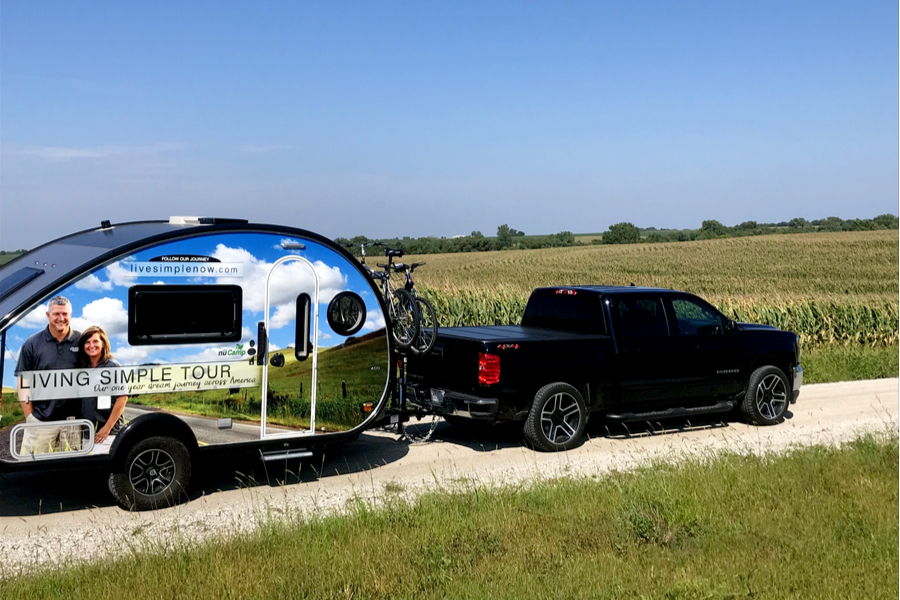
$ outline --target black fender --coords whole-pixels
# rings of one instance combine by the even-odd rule
[[[131,421],[120,431],[112,445],[110,451],[111,460],[109,469],[116,471],[123,468],[129,449],[143,439],[155,436],[163,436],[175,438],[183,443],[191,456],[191,461],[195,458],[198,445],[195,435],[189,426],[181,419],[173,415],[159,412],[143,414]]]

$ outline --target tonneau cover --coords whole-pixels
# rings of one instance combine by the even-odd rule
[[[531,327],[511,326],[481,326],[440,328],[438,340],[445,338],[452,338],[473,341],[481,341],[493,343],[502,342],[549,341],[562,339],[608,337],[595,334],[585,334],[566,331]]]

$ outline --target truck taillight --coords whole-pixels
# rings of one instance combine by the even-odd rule
[[[479,356],[478,371],[479,375],[478,380],[480,385],[490,385],[498,383],[500,379],[500,357],[496,355],[482,352]]]

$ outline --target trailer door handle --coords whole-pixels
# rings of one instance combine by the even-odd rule
[[[265,324],[264,322],[258,322],[258,353],[256,361],[258,365],[265,365],[267,360],[267,334]]]
[[[304,361],[308,358],[312,351],[312,345],[310,339],[310,325],[311,303],[310,296],[306,293],[302,293],[297,297],[296,316],[295,321],[296,325],[295,336],[295,356],[298,361]]]

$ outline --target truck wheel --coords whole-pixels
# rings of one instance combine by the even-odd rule
[[[781,370],[773,366],[764,366],[757,369],[751,374],[747,390],[740,409],[749,422],[759,425],[774,425],[782,422],[788,407],[790,395],[790,388],[787,378]]]
[[[582,396],[573,386],[563,383],[553,383],[543,387],[537,392],[524,427],[524,436],[527,443],[535,449],[547,451],[559,451],[571,449],[580,442],[587,419],[586,407]]]
[[[109,473],[109,489],[118,504],[128,510],[150,510],[172,506],[185,491],[191,477],[191,465],[190,456],[183,443],[174,438],[158,436],[148,438],[139,442],[129,450],[122,470]]]

